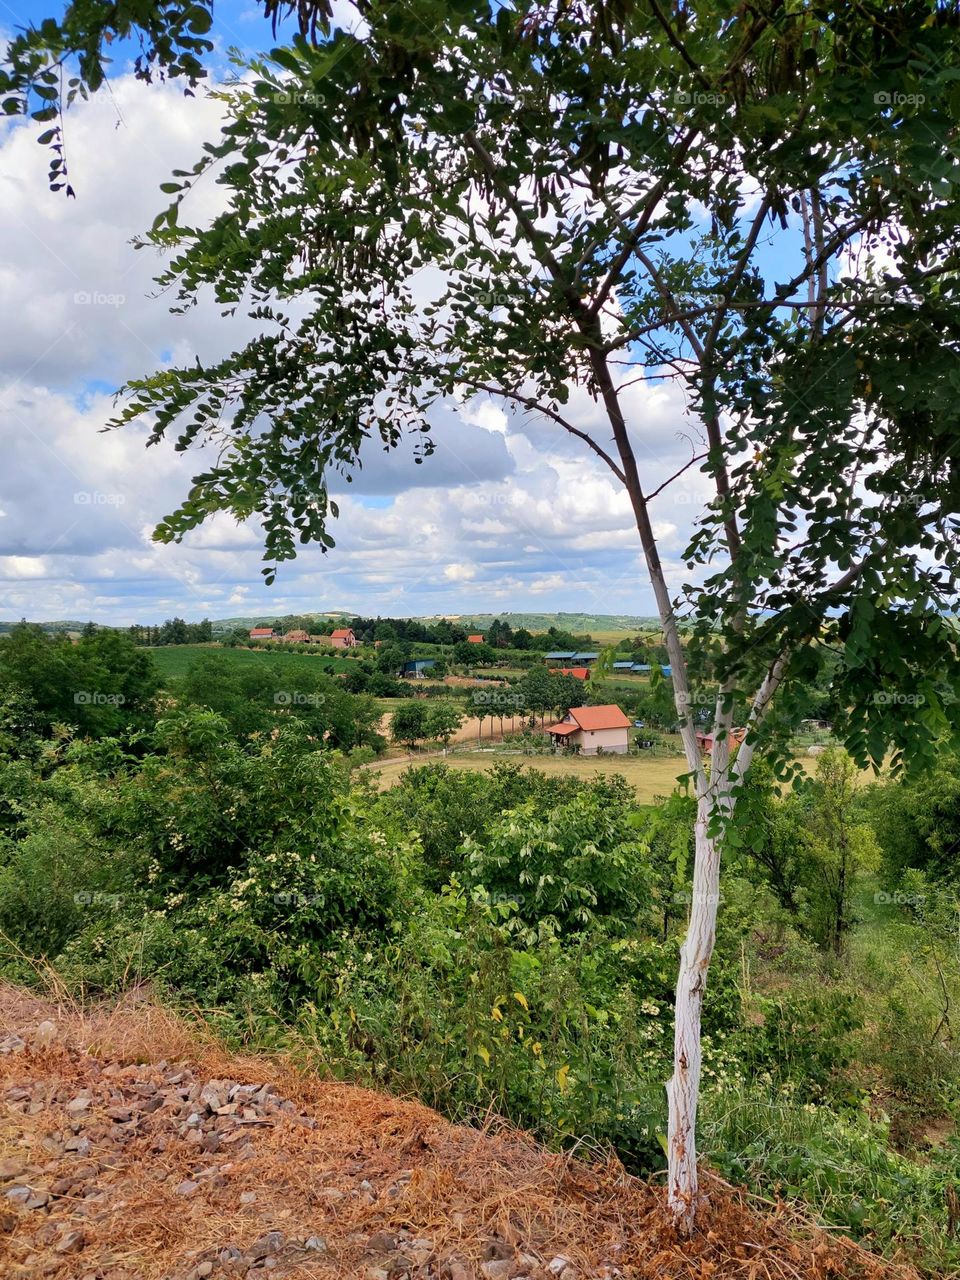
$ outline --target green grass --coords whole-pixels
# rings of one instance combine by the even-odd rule
[[[321,652],[304,654],[239,648],[221,648],[216,645],[172,645],[159,647],[149,647],[148,652],[166,682],[174,682],[183,678],[194,661],[203,653],[216,652],[229,662],[238,664],[261,663],[265,662],[280,666],[287,671],[305,670],[316,671],[331,667],[338,673],[353,669],[354,660]]]
[[[677,785],[677,776],[687,771],[686,761],[679,755],[665,758],[622,756],[583,757],[546,755],[533,757],[501,751],[485,751],[465,752],[459,751],[448,754],[442,761],[453,768],[467,770],[488,770],[503,762],[518,763],[547,774],[591,778],[603,774],[621,774],[635,789],[640,803],[653,803],[657,798],[669,795]],[[386,760],[374,768],[383,787],[392,786],[411,765],[405,760]]]

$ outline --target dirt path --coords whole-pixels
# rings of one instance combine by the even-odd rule
[[[0,986],[0,1270],[5,1280],[270,1280],[281,1277],[375,1280],[596,1280],[620,1276],[637,1280],[827,1280],[904,1280],[915,1272],[887,1267],[851,1244],[808,1228],[799,1236],[789,1216],[759,1217],[732,1191],[714,1183],[701,1234],[693,1243],[678,1244],[664,1218],[661,1191],[626,1175],[616,1162],[591,1165],[546,1152],[520,1133],[453,1126],[425,1107],[354,1087],[303,1077],[280,1061],[231,1057],[209,1039],[147,1002],[85,1015]]]

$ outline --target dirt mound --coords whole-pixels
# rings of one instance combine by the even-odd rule
[[[231,1057],[197,1031],[148,1002],[128,1001],[112,1010],[83,1014],[0,986],[0,1275],[63,1280],[270,1280],[274,1277],[471,1280],[585,1280],[617,1276],[657,1280],[909,1280],[916,1272],[882,1263],[850,1242],[799,1224],[785,1208],[759,1216],[736,1191],[714,1181],[696,1240],[678,1242],[665,1219],[661,1191],[627,1175],[616,1162],[591,1165],[545,1151],[520,1133],[453,1126],[426,1107],[348,1086],[305,1079],[273,1059]]]

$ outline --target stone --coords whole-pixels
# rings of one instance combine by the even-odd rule
[[[461,1261],[453,1261],[448,1264],[447,1272],[448,1280],[474,1280],[474,1274]]]
[[[317,1236],[311,1236],[306,1240],[304,1245],[305,1249],[321,1253],[328,1253],[328,1247],[325,1239]]]
[[[198,1190],[198,1182],[189,1179],[181,1182],[175,1189],[175,1194],[186,1197],[193,1195]]]
[[[253,1261],[258,1261],[278,1252],[283,1246],[285,1242],[285,1235],[279,1231],[271,1231],[261,1237],[252,1244],[247,1251],[247,1257]]]
[[[256,1193],[252,1191],[242,1192],[239,1198],[240,1205],[247,1205],[255,1203],[257,1199]]]
[[[25,1048],[25,1042],[20,1036],[12,1033],[0,1040],[0,1054],[9,1054],[19,1052]]]
[[[70,1100],[66,1105],[66,1111],[71,1115],[79,1114],[89,1109],[91,1105],[92,1100],[89,1095],[85,1095],[81,1094]]]
[[[76,1230],[71,1230],[64,1234],[54,1247],[56,1253],[63,1255],[73,1254],[79,1252],[84,1248],[85,1242],[85,1238],[83,1232]]]
[[[202,1280],[203,1280],[211,1274],[213,1270],[213,1262],[209,1260],[205,1260],[199,1264],[196,1269],[197,1276]]]
[[[556,1255],[547,1265],[547,1269],[550,1274],[558,1277],[562,1275],[565,1270],[570,1267],[570,1259],[563,1255]]]
[[[32,1194],[32,1190],[29,1186],[23,1185],[15,1185],[7,1190],[4,1194],[6,1199],[14,1203],[25,1204]]]
[[[488,1280],[501,1280],[509,1277],[513,1267],[512,1261],[507,1259],[495,1259],[482,1262],[480,1268],[481,1275]]]
[[[397,1245],[397,1239],[395,1235],[385,1231],[379,1231],[370,1236],[367,1242],[367,1251],[373,1253],[387,1253],[395,1249]]]

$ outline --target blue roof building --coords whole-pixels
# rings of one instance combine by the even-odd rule
[[[405,677],[423,678],[435,665],[435,659],[422,659],[405,662],[401,673]]]

